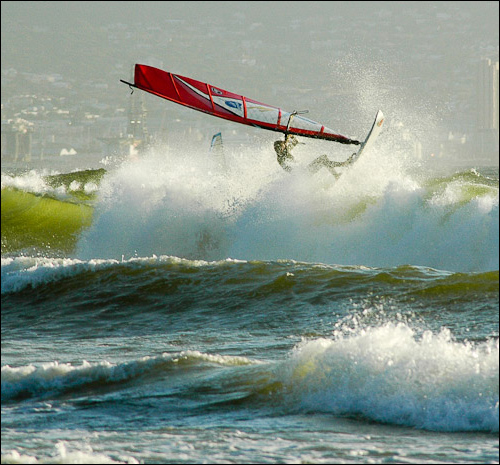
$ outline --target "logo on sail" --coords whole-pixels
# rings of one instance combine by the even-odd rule
[[[241,110],[242,108],[242,103],[240,102],[230,101],[232,100],[226,100],[225,103],[227,106],[236,109]]]

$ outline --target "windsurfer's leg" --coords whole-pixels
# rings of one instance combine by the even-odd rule
[[[335,170],[336,167],[343,166],[343,164],[341,163],[331,161],[326,155],[323,155],[318,157],[314,160],[308,165],[308,170],[313,174],[320,170],[322,167],[326,167],[333,175],[337,176],[339,174]]]
[[[318,157],[314,160],[308,165],[308,169],[311,173],[315,173],[320,170],[324,165],[325,167],[325,158],[327,161],[327,159],[326,155],[321,155],[323,156]]]

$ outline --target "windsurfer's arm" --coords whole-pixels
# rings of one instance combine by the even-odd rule
[[[291,150],[298,144],[298,141],[295,136],[294,136],[290,134],[286,134],[285,137],[285,145],[288,152],[289,153],[291,154]]]

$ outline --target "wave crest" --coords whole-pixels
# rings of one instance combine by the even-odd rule
[[[340,336],[335,339],[320,339],[304,342],[296,348],[284,369],[283,378],[284,389],[293,401],[298,403],[301,409],[365,418],[375,421],[437,431],[476,431],[499,432],[499,348],[498,339],[479,344],[453,342],[448,329],[436,334],[427,331],[419,339],[408,325],[391,323],[380,327],[366,328],[348,337]]]

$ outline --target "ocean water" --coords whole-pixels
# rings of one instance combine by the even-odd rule
[[[499,463],[499,380],[498,169],[462,169],[443,172],[428,168],[382,143],[336,180],[326,171],[310,177],[299,165],[293,174],[283,172],[275,161],[272,145],[224,147],[224,161],[205,150],[179,145],[154,148],[140,159],[56,172],[45,167],[22,172],[2,166],[2,463]],[[296,158],[305,160],[318,154],[299,145]]]

